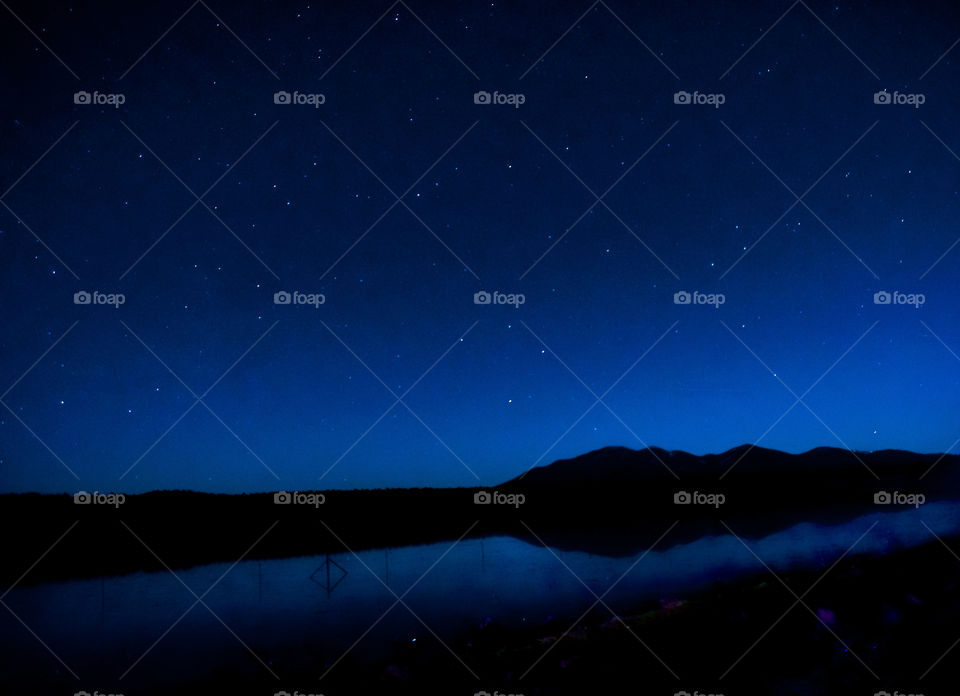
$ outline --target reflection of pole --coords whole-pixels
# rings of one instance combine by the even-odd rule
[[[313,573],[308,577],[311,581],[326,588],[328,598],[335,588],[345,579],[348,571],[331,558],[329,554],[325,554],[325,559],[323,563],[315,569]],[[342,574],[337,580],[331,583],[331,564],[339,569]],[[324,583],[318,582],[315,576],[323,569],[325,570],[326,582]]]

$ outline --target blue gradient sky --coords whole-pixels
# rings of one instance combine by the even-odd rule
[[[349,51],[387,6],[361,2],[349,10],[242,2],[216,11],[226,27],[199,4],[138,62],[183,9],[36,5],[13,9],[63,64],[18,22],[3,24],[3,60],[11,67],[0,127],[3,203],[0,213],[0,491],[146,490],[176,488],[231,492],[320,487],[451,486],[495,483],[539,464],[609,445],[717,452],[748,441],[797,453],[817,446],[957,452],[960,405],[960,230],[957,64],[948,50],[960,33],[958,17],[949,5],[877,9],[861,3],[797,5],[759,41],[788,3],[632,6],[616,2],[589,10],[568,2],[544,9],[482,3],[398,5]],[[126,95],[120,109],[73,104],[78,89]],[[124,293],[121,308],[73,304],[79,290]],[[319,308],[273,304],[279,289],[326,295]],[[875,305],[878,290],[925,294],[923,307]],[[278,89],[326,95],[320,108],[273,103]],[[673,103],[676,90],[725,94],[721,108]],[[476,90],[525,94],[522,107],[474,104]],[[925,95],[921,108],[873,103],[880,89]],[[480,290],[525,294],[521,307],[473,304]],[[723,293],[719,307],[675,305],[674,292]]]

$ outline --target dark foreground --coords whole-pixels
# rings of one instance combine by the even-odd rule
[[[960,637],[960,560],[953,554],[960,549],[960,537],[878,557],[847,556],[834,566],[781,574],[779,579],[759,565],[757,575],[688,596],[675,596],[666,588],[658,601],[635,607],[615,607],[619,617],[600,604],[584,617],[557,617],[543,624],[511,629],[490,622],[457,636],[442,636],[445,643],[463,662],[430,636],[416,643],[395,643],[389,660],[361,665],[349,654],[335,665],[319,662],[306,673],[291,673],[284,656],[274,656],[269,663],[283,681],[276,682],[238,647],[236,669],[225,669],[199,682],[181,685],[176,694],[276,694],[432,694],[594,694],[610,690],[640,694],[878,694],[953,694],[960,679],[960,655],[949,650]],[[312,646],[302,645],[299,651],[309,655]]]

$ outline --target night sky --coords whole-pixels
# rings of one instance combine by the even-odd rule
[[[0,490],[54,492],[183,488],[228,493],[285,489],[494,484],[536,465],[610,445],[716,452],[747,442],[797,453],[820,446],[958,452],[960,400],[960,126],[959,14],[949,2],[906,8],[868,2],[572,3],[157,3],[28,3],[17,0],[2,8],[3,99],[0,103]],[[75,292],[123,294],[124,304],[75,304]],[[323,295],[323,304],[275,304],[280,291]],[[322,104],[275,104],[276,93],[323,94]],[[475,304],[483,291],[523,296],[523,304]],[[723,304],[676,304],[677,292],[699,293]],[[905,304],[875,304],[875,292],[903,293]],[[678,90],[723,103],[674,103]],[[508,101],[524,103],[474,103],[481,90]],[[874,103],[881,89],[904,103]],[[84,91],[108,103],[74,103]]]

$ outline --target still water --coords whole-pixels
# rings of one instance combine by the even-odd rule
[[[675,546],[667,546],[624,559],[541,547],[508,536],[352,553],[200,566],[172,573],[159,572],[55,583],[14,589],[3,600],[23,623],[6,610],[0,616],[0,647],[5,657],[1,675],[5,684],[28,686],[46,694],[44,684],[76,684],[77,690],[122,685],[127,693],[136,693],[138,685],[162,686],[227,669],[250,673],[292,671],[320,675],[347,651],[352,662],[381,658],[400,643],[455,641],[457,636],[493,620],[505,626],[543,622],[551,617],[576,618],[616,583],[603,600],[617,612],[648,599],[680,599],[715,582],[765,572],[759,560],[736,538],[718,527],[718,534]],[[758,539],[745,539],[753,551],[773,570],[829,566],[876,522],[852,552],[876,554],[931,541],[934,537],[925,524],[942,537],[960,533],[960,503],[936,503],[913,509],[867,515],[834,525],[803,523]]]

